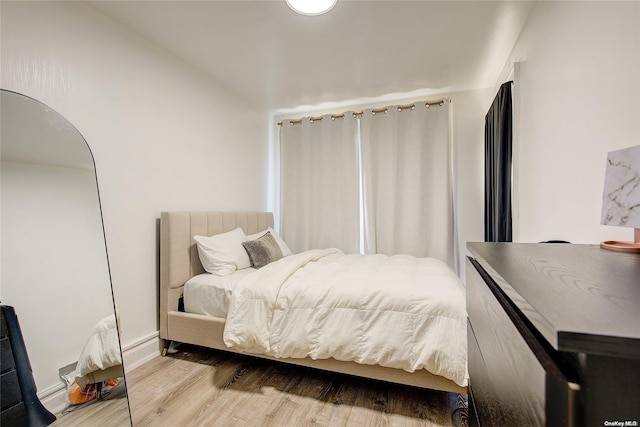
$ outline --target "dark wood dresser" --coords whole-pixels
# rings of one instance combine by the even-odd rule
[[[496,243],[470,243],[466,246],[471,254],[466,263],[470,396],[470,424],[484,426],[640,426],[640,255],[606,251],[595,245]]]
[[[17,316],[13,307],[0,304],[1,323],[0,344],[0,367],[1,371],[0,382],[1,411],[0,426],[5,427],[36,427],[47,426],[57,418],[45,408],[39,400],[36,393],[37,391],[20,326]]]

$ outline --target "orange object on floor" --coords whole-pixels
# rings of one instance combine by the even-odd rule
[[[68,393],[68,400],[73,405],[77,405],[85,403],[97,398],[98,395],[99,383],[87,384],[82,390],[75,381],[69,386]],[[119,382],[119,378],[114,378],[101,383],[101,389],[103,392],[107,391],[116,386]]]
[[[68,392],[68,398],[70,403],[74,405],[85,403],[96,398],[97,394],[97,388],[96,384],[87,384],[82,390],[75,381],[70,385]]]

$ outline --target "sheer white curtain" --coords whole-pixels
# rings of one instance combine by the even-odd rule
[[[449,102],[445,101],[442,106],[432,105],[427,108],[424,103],[416,103],[414,109],[400,109],[390,106],[383,112],[372,114],[372,110],[365,110],[361,120],[361,138],[364,208],[364,235],[365,253],[406,254],[422,257],[427,256],[440,259],[455,268],[453,206],[449,141]]]
[[[291,249],[296,252],[310,249],[336,247],[347,253],[359,253],[359,160],[357,138],[357,119],[350,113],[345,113],[341,118],[334,118],[330,115],[323,116],[321,120],[305,118],[299,123],[290,124],[288,120],[283,122],[281,129],[281,232]]]

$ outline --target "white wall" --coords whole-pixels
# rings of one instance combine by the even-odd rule
[[[520,100],[518,156],[515,177],[518,192],[519,224],[515,232],[518,241],[535,242],[550,239],[563,239],[578,243],[595,243],[608,239],[633,240],[633,230],[599,225],[606,158],[608,151],[640,144],[640,2],[607,2],[537,2],[505,68],[505,76],[515,60],[520,62],[519,73],[516,77],[516,89]]]
[[[23,93],[47,104],[74,124],[87,141],[95,157],[115,298],[120,308],[123,347],[153,335],[157,330],[158,281],[157,264],[157,220],[162,210],[257,210],[266,208],[266,181],[268,142],[267,113],[255,109],[210,79],[97,12],[88,4],[72,2],[3,2],[1,4],[2,72],[0,87]]]
[[[15,307],[39,392],[45,392],[60,383],[57,369],[76,361],[98,321],[113,313],[113,307],[95,179],[94,171],[2,161],[1,170],[2,196],[2,302]]]

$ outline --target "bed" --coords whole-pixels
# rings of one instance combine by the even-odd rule
[[[164,355],[170,342],[185,343],[275,360],[282,362],[325,370],[425,388],[467,394],[466,377],[453,379],[429,372],[418,365],[419,369],[391,367],[378,364],[360,363],[340,357],[318,358],[314,355],[300,358],[292,350],[293,357],[281,357],[269,348],[260,351],[260,345],[251,340],[252,345],[243,345],[243,339],[233,334],[233,327],[241,329],[246,315],[237,315],[234,308],[239,305],[240,293],[234,296],[227,330],[225,336],[225,326],[228,320],[223,313],[212,312],[192,313],[184,311],[183,297],[186,283],[196,277],[207,277],[199,256],[194,236],[215,236],[240,228],[247,235],[258,233],[273,226],[273,214],[268,212],[162,212],[160,224],[160,338],[165,341]],[[259,270],[277,272],[281,264],[314,263],[314,257],[332,259],[341,256],[333,250],[319,250],[310,254],[311,260],[298,261],[303,255],[295,254]],[[464,355],[457,354],[461,358],[466,372],[466,313],[461,314],[455,327],[449,335],[458,348],[464,347]],[[461,297],[464,312],[464,291],[456,293],[456,305]],[[256,272],[240,282],[244,284],[259,276]],[[252,302],[253,296],[245,297],[243,303]],[[260,310],[249,310],[250,318]]]
[[[75,380],[81,389],[88,384],[95,384],[124,376],[121,356],[116,318],[116,315],[110,315],[98,322],[93,329],[91,334],[81,352],[77,363]]]

